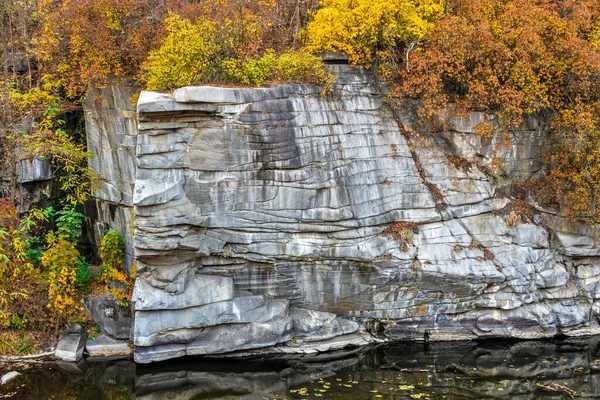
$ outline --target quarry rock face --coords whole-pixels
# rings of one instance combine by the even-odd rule
[[[116,85],[110,85],[101,91],[92,89],[83,103],[87,144],[87,149],[93,156],[89,162],[89,166],[95,173],[98,179],[97,188],[85,205],[85,214],[91,245],[96,249],[100,247],[102,239],[109,229],[116,229],[122,234],[125,244],[125,265],[129,270],[133,264],[133,190],[135,182],[137,134],[137,114],[131,99],[138,90],[134,87],[128,87]]]
[[[132,245],[139,272],[133,297],[135,361],[144,363],[187,355],[231,353],[237,351],[293,351],[299,341],[320,351],[328,349],[319,342],[358,337],[363,344],[365,329],[376,324],[379,337],[390,340],[453,340],[492,337],[529,338],[600,333],[600,246],[591,228],[573,223],[510,190],[516,183],[543,175],[543,157],[553,145],[544,122],[529,118],[507,146],[473,133],[475,125],[484,120],[494,122],[493,117],[475,111],[470,118],[455,118],[442,133],[419,132],[413,109],[388,104],[375,85],[373,77],[360,68],[332,64],[336,80],[330,93],[322,96],[318,87],[306,85],[277,85],[259,88],[184,87],[169,95],[143,91],[139,100],[135,164],[123,168],[117,184],[105,184],[106,201],[133,202],[136,227]],[[128,171],[135,171],[135,183],[131,194],[126,183]]]

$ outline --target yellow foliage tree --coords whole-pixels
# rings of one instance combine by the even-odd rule
[[[75,315],[81,310],[81,306],[75,303],[77,291],[75,286],[76,280],[76,272],[80,262],[80,255],[73,242],[62,236],[56,236],[50,233],[47,238],[49,248],[44,253],[41,259],[42,264],[48,271],[48,296],[49,302],[47,306],[54,314],[55,319],[56,329],[62,320],[67,320]]]
[[[599,47],[600,47],[600,17],[597,22],[595,24],[590,34],[590,41],[594,46]]]
[[[142,79],[148,90],[165,90],[188,85],[198,82],[210,74],[210,69],[218,48],[215,38],[215,31],[213,26],[209,23],[204,22],[194,23],[175,14],[171,14],[165,20],[166,29],[169,33],[162,43],[160,48],[151,52],[142,67]]]
[[[442,0],[322,0],[322,7],[315,15],[313,21],[308,24],[305,32],[308,49],[314,52],[321,51],[341,51],[348,54],[351,63],[370,66],[378,60],[388,57],[391,50],[403,47],[426,36],[433,28],[435,22],[444,15],[445,4]]]

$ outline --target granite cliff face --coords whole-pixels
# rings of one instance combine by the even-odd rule
[[[180,88],[171,95],[143,91],[138,104],[138,127],[135,181],[132,200],[135,212],[133,247],[139,273],[134,293],[135,322],[134,327],[135,360],[142,363],[193,354],[216,354],[236,351],[315,352],[374,341],[372,333],[389,340],[448,340],[487,337],[533,338],[600,333],[600,246],[589,226],[575,225],[535,204],[516,199],[512,184],[544,173],[540,158],[551,146],[545,125],[532,117],[496,155],[502,166],[490,168],[496,144],[473,133],[474,125],[490,116],[474,112],[469,120],[456,118],[443,133],[417,136],[413,111],[388,107],[369,73],[342,65],[330,67],[338,79],[331,94],[322,97],[318,88],[305,85],[280,85],[257,89],[194,87]]]

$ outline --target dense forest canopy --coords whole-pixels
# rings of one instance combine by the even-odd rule
[[[535,1],[511,0],[148,0],[0,0],[0,140],[2,169],[11,171],[9,188],[0,202],[0,326],[16,328],[29,324],[56,324],[74,317],[71,306],[81,286],[81,261],[73,235],[82,217],[77,211],[94,187],[94,175],[88,168],[84,134],[66,125],[64,114],[78,110],[90,87],[101,88],[112,83],[122,83],[152,90],[167,90],[191,84],[258,85],[266,81],[313,83],[327,88],[333,82],[316,53],[324,51],[347,52],[351,63],[369,67],[380,80],[390,84],[396,101],[418,101],[423,128],[433,134],[443,129],[448,111],[459,114],[480,109],[495,115],[501,124],[477,126],[481,135],[502,135],[508,141],[527,115],[544,115],[561,147],[546,158],[550,171],[537,194],[553,202],[564,215],[593,224],[600,222],[600,3],[596,0]],[[32,209],[27,215],[19,215],[14,207],[18,200],[15,162],[32,157],[44,158],[54,167],[62,197],[53,209]],[[40,292],[49,306],[26,317],[18,299]],[[110,273],[124,281],[114,257],[107,263]],[[46,271],[42,279],[35,269]]]

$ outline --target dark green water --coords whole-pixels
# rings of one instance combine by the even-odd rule
[[[516,342],[494,341],[459,343],[437,343],[426,347],[421,344],[409,343],[301,357],[273,357],[261,359],[224,360],[192,358],[138,367],[130,361],[84,362],[77,365],[47,365],[29,368],[19,377],[0,388],[0,398],[21,399],[144,399],[148,400],[211,399],[379,399],[545,399],[600,398],[600,338]]]

